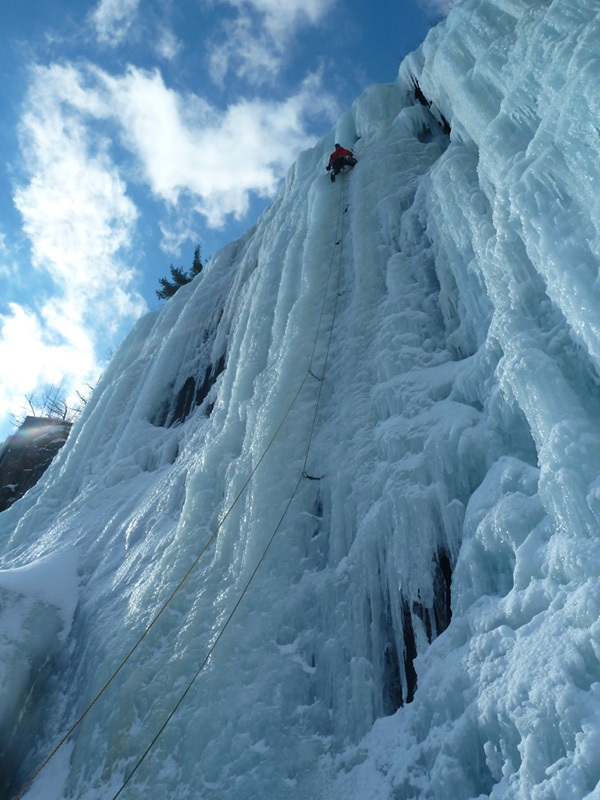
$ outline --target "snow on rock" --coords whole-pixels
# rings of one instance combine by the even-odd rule
[[[7,588],[0,623],[12,664],[24,663],[14,705],[5,713],[1,782],[6,796],[15,795],[82,712],[101,693],[62,748],[27,791],[28,800],[125,797],[354,799],[585,798],[598,791],[600,728],[600,459],[599,134],[598,81],[600,18],[593,0],[463,0],[402,65],[396,83],[370,88],[316,147],[300,155],[275,201],[246,235],[215,255],[198,278],[137,324],[114,358],[65,447],[41,482],[0,517],[3,576],[33,576]],[[332,185],[324,167],[335,140],[354,150],[359,163]]]

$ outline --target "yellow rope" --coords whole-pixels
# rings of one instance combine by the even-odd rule
[[[340,199],[336,229],[335,245],[340,244],[340,251],[337,286],[330,330],[323,367],[323,374],[320,380],[318,394],[307,444],[303,467],[289,499],[271,535],[261,556],[221,629],[186,688],[137,762],[124,781],[117,793],[113,796],[112,800],[116,800],[131,780],[179,708],[209,659],[240,605],[266,556],[278,532],[297,493],[305,473],[315,428],[316,420],[321,398],[323,383],[329,356],[337,310],[342,260],[342,252],[341,241],[337,240],[343,193],[343,189],[340,193]],[[315,353],[316,345],[322,321],[335,253],[334,248],[328,274],[326,286],[310,362],[311,366]],[[311,372],[310,365],[303,382]]]
[[[272,446],[297,400],[309,376],[313,374],[312,367],[322,323],[335,254],[335,246],[342,243],[338,239],[343,193],[342,183],[336,225],[335,241],[319,318],[308,368],[296,392],[271,438],[246,480],[205,544],[188,569],[126,655],[90,702],[27,782],[12,800],[20,800],[42,771],[54,757],[102,696],[141,644],[183,585],[215,538],[236,505]],[[226,621],[185,691],[114,797],[116,799],[129,782],[181,704],[205,665],[240,604],[269,549],[297,492],[305,472],[322,390],[322,383],[328,358],[337,307],[337,290],[333,316],[324,364],[323,375],[321,379],[303,469],[290,498],[276,527],[261,557]],[[341,248],[340,250],[338,285],[341,268]]]

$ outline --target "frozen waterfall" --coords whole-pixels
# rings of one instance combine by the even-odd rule
[[[593,798],[600,792],[600,7],[597,0],[463,0],[402,65],[395,83],[370,88],[315,148],[300,155],[275,201],[247,234],[215,255],[202,274],[155,313],[143,317],[117,352],[68,442],[40,483],[0,517],[0,796],[13,799],[25,789],[26,800],[145,798],[149,800],[428,800]],[[358,165],[332,185],[323,167],[335,140],[354,150]]]

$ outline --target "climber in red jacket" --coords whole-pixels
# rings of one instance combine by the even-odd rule
[[[330,172],[330,178],[333,183],[335,180],[335,175],[339,173],[341,169],[346,166],[353,167],[357,162],[352,152],[344,148],[338,143],[335,144],[335,149],[330,156],[328,165],[326,169]]]

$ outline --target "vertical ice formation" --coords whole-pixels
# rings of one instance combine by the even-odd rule
[[[119,797],[236,798],[547,798],[592,796],[600,779],[599,464],[600,459],[598,230],[600,215],[599,15],[593,0],[464,0],[403,64],[395,84],[370,88],[318,146],[299,157],[277,199],[248,234],[216,255],[199,278],[138,324],[114,358],[80,422],[44,481],[0,517],[4,548],[0,581],[3,674],[22,674],[13,692],[0,694],[1,780],[6,797],[14,795],[119,665],[160,609],[164,611],[58,754],[34,781],[27,798],[113,798],[139,763]],[[359,163],[332,186],[323,168],[334,140],[354,149]],[[36,573],[37,595],[19,577],[24,565]],[[201,557],[168,605],[163,605],[197,557]]]

